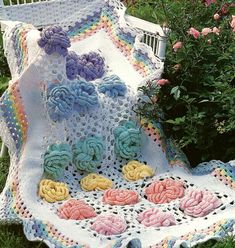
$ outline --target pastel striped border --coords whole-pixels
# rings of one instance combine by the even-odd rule
[[[16,148],[17,152],[20,152],[24,143],[25,143],[27,137],[28,123],[22,102],[22,101],[19,90],[19,85],[17,80],[11,87],[10,87],[6,90],[1,99],[1,101],[0,108],[3,114],[3,117],[13,140]]]
[[[28,24],[21,23],[17,25],[16,25],[13,31],[12,30],[12,35],[11,39],[13,43],[14,53],[15,51],[15,56],[17,63],[17,70],[18,74],[21,74],[24,69],[28,66],[28,56],[27,39],[26,41],[27,34],[31,29],[32,31],[33,26]]]
[[[129,61],[138,72],[143,76],[148,76],[155,72],[157,67],[158,69],[160,61],[154,60],[146,53],[145,53],[140,49],[135,49],[136,34],[134,35],[122,28],[118,26],[118,21],[119,17],[114,7],[109,6],[103,8],[102,11],[95,12],[92,16],[88,16],[86,19],[76,23],[75,26],[69,28],[68,32],[68,36],[70,37],[72,42],[83,40],[93,35],[102,29],[106,32],[114,44],[119,50]]]

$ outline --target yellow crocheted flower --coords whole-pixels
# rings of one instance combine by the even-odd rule
[[[81,187],[84,191],[102,190],[110,189],[108,188],[112,188],[112,181],[102,176],[95,173],[91,173],[86,176],[87,177],[82,178],[80,183]]]
[[[40,197],[50,203],[53,203],[57,201],[62,201],[68,199],[69,195],[69,191],[68,187],[65,183],[57,182],[50,180],[46,179],[42,179],[39,186],[39,193]]]
[[[122,169],[123,175],[124,173],[124,178],[128,181],[136,181],[140,179],[142,179],[147,177],[151,177],[155,174],[154,173],[153,169],[149,166],[141,163],[137,161],[131,161],[127,163],[129,164],[124,165]]]

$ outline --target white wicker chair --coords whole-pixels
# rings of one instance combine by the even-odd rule
[[[8,24],[8,21],[20,21],[32,24],[38,28],[60,23],[60,20],[67,19],[71,15],[75,13],[79,9],[80,5],[79,0],[18,0],[14,1],[10,0],[0,0],[0,14],[1,30],[4,31]],[[162,29],[160,25],[154,24],[138,18],[132,16],[126,15],[126,21],[132,26],[140,30],[144,33],[143,42],[152,47],[155,55],[161,60],[165,60],[165,52],[166,48],[167,38],[168,29]],[[0,157],[3,157],[7,152],[6,148],[3,143],[0,154]],[[69,3],[74,4],[72,9]]]

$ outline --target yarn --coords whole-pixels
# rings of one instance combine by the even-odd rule
[[[168,203],[178,198],[182,198],[184,195],[184,191],[185,191],[184,187],[184,183],[180,181],[176,181],[170,178],[168,178],[161,181],[156,181],[150,184],[145,190],[146,196],[147,194],[147,199],[152,202],[158,204]]]
[[[103,154],[105,146],[101,138],[96,137],[87,137],[86,139],[78,141],[73,150],[74,154],[74,155],[73,159],[74,163],[78,169],[83,170],[90,172],[94,171],[95,170],[97,166],[101,164]]]
[[[69,190],[67,184],[53,181],[52,180],[44,179],[40,181],[39,188],[39,196],[43,199],[50,203],[53,203],[58,201],[62,201],[68,199],[69,195]]]
[[[70,146],[67,144],[60,143],[62,144],[54,144],[50,145],[44,155],[44,171],[47,177],[49,177],[53,179],[55,179],[62,176],[65,166],[72,162],[72,154]]]
[[[92,218],[97,216],[97,215],[92,207],[82,200],[70,199],[61,206],[58,210],[58,216],[63,219],[67,219],[80,220]]]
[[[140,239],[134,238],[136,239],[132,239],[132,240],[128,242],[127,247],[128,248],[142,248],[141,242]]]
[[[138,215],[137,219],[139,222],[147,227],[153,226],[152,227],[168,226],[175,225],[176,223],[175,219],[173,214],[169,212],[163,212],[158,209],[154,208],[152,208],[143,212]]]
[[[95,89],[95,87],[92,83],[81,81],[77,81],[79,82],[74,83],[71,85],[71,89],[75,96],[74,103],[74,110],[81,113],[83,112],[83,113],[88,111],[96,106],[98,106],[98,95]]]
[[[78,73],[78,56],[75,52],[71,51],[72,52],[69,52],[66,58],[66,74],[68,78],[68,79],[73,80],[75,79]]]
[[[112,205],[130,205],[135,204],[139,201],[139,197],[137,192],[132,190],[122,189],[110,189],[106,190],[103,196],[103,199],[102,199],[104,203]]]
[[[106,77],[104,78],[102,83],[98,86],[98,89],[100,93],[103,93],[109,97],[114,98],[118,96],[124,96],[126,92],[127,88],[125,84],[119,77],[115,75],[110,75],[112,76]]]
[[[128,181],[136,181],[140,179],[142,179],[147,177],[151,177],[155,174],[154,173],[153,169],[149,166],[133,160],[133,161],[128,162],[127,164],[123,166],[122,171],[124,175],[124,178]]]
[[[100,234],[107,235],[115,235],[123,233],[126,230],[127,226],[126,221],[117,215],[111,214],[107,215],[103,215],[98,216],[93,224],[92,223],[91,229],[95,231]]]
[[[198,190],[192,190],[187,193],[187,194],[180,202],[180,209],[184,211],[184,213],[190,216],[195,217],[201,217],[205,216],[221,205],[222,205],[222,201],[215,195],[212,193],[208,191]]]
[[[81,179],[80,183],[82,190],[87,191],[101,190],[105,190],[111,188],[113,184],[112,181],[98,174],[92,173],[90,173],[85,177]]]
[[[70,86],[64,85],[56,85],[52,84],[48,87],[47,92],[47,106],[49,115],[52,120],[61,122],[64,119],[69,118],[72,113],[74,102],[74,96],[69,87]]]
[[[42,48],[44,48],[44,51],[49,55],[50,55],[56,52],[63,56],[65,56],[69,53],[68,52],[67,48],[70,47],[71,44],[66,32],[62,30],[62,27],[58,26],[53,26],[46,28],[40,33],[40,37],[41,37],[38,41],[38,45]]]
[[[88,81],[90,81],[102,77],[104,73],[104,60],[98,53],[94,52],[91,52],[87,54],[84,54],[78,57],[78,75],[79,75]]]
[[[119,156],[123,158],[129,159],[133,159],[140,150],[141,146],[141,132],[140,130],[133,121],[126,121],[121,123],[120,124],[120,125],[114,129],[115,143],[115,153]]]

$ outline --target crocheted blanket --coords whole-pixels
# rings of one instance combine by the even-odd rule
[[[174,146],[173,142],[164,136],[160,124],[138,119],[132,109],[138,100],[138,87],[147,82],[154,82],[161,77],[163,63],[156,58],[150,48],[141,42],[142,34],[128,26],[124,19],[125,8],[117,1],[100,1],[89,2],[92,7],[84,15],[68,25],[63,24],[46,28],[40,31],[28,24],[13,22],[5,33],[4,41],[5,51],[12,75],[8,88],[0,99],[0,134],[9,149],[11,159],[8,178],[4,189],[0,197],[0,219],[2,223],[23,223],[25,234],[29,240],[42,240],[50,247],[56,248],[73,247],[112,248],[123,247],[179,247],[181,243],[188,247],[211,238],[219,238],[230,232],[234,232],[235,190],[235,168],[233,163],[223,163],[217,160],[202,164],[194,169],[188,169],[187,160]]]

